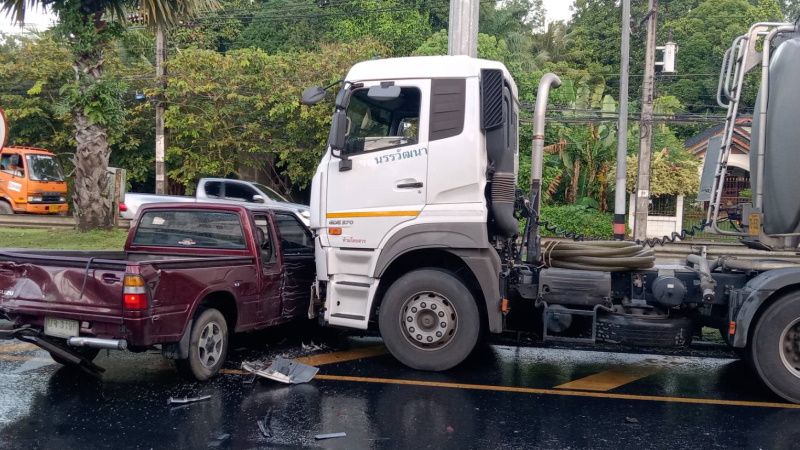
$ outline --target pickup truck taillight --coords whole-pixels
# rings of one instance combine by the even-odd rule
[[[145,285],[145,281],[141,275],[126,274],[124,278],[123,301],[123,305],[124,309],[143,309],[147,308],[147,298]]]

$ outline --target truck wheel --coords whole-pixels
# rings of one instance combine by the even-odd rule
[[[771,390],[781,397],[793,403],[800,403],[800,293],[792,293],[779,299],[766,310],[757,323],[748,347],[748,359],[758,375]]]
[[[465,360],[475,347],[480,331],[480,316],[474,297],[462,282],[451,272],[433,269],[423,269],[411,272],[398,279],[386,292],[379,313],[379,327],[382,338],[390,351],[401,363],[416,369],[438,371],[449,369]]]
[[[630,346],[645,347],[671,347],[687,345],[691,343],[692,331],[692,321],[683,317],[642,317],[617,314],[598,315],[596,333],[597,340]]]
[[[4,201],[0,201],[0,215],[9,215],[14,214],[13,210],[9,204]]]
[[[92,361],[96,358],[100,351],[100,349],[93,348],[87,347],[77,347],[72,349],[88,360]],[[58,355],[51,352],[50,355],[53,360],[58,363],[65,366],[72,366],[72,363],[64,359]]]
[[[229,339],[227,325],[224,317],[218,310],[211,308],[202,308],[197,311],[190,335],[189,348],[189,358],[176,360],[176,366],[181,376],[199,381],[204,381],[216,375],[222,367],[226,357]]]

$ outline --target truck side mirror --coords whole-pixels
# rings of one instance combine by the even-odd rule
[[[328,140],[329,145],[333,151],[343,151],[345,146],[345,139],[347,132],[347,117],[345,111],[339,110],[333,114],[331,128]]]
[[[258,194],[256,194],[252,196],[252,201],[255,203],[265,203],[265,200],[263,196]]]
[[[320,86],[314,86],[305,90],[302,95],[301,103],[307,105],[313,105],[321,101],[325,96],[326,92],[324,87]]]

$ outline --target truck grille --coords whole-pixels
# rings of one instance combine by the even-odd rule
[[[43,193],[42,196],[42,202],[45,203],[58,203],[60,202],[61,194],[59,193]]]

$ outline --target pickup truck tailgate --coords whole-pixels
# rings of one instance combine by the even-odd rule
[[[88,321],[96,321],[121,324],[123,317],[122,305],[124,276],[126,269],[126,261],[76,258],[53,257],[3,253],[0,257],[0,309],[13,316],[23,315],[42,316]]]

